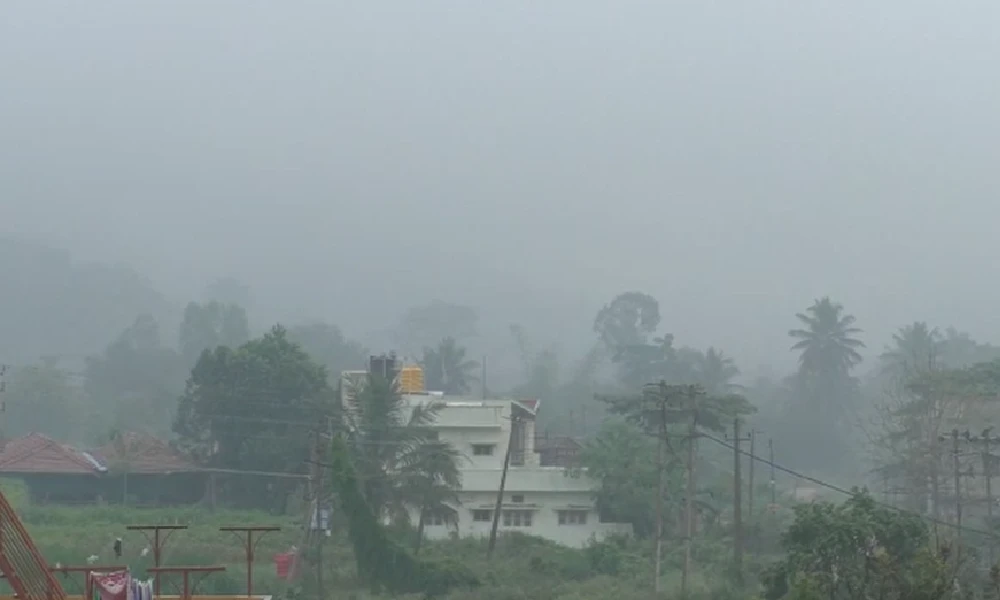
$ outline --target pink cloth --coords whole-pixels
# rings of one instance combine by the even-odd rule
[[[127,571],[121,571],[109,573],[93,573],[92,578],[96,588],[98,590],[101,600],[126,600],[129,580],[129,575]]]

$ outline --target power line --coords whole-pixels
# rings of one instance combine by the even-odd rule
[[[735,450],[757,461],[770,466],[774,469],[834,491],[853,497],[858,494],[839,486],[799,472],[750,453],[744,450],[738,449],[721,439],[705,433],[699,435],[731,450]],[[899,507],[873,499],[873,502],[878,506],[901,513],[919,517],[929,522],[967,532],[979,534],[993,538],[998,536],[991,532],[962,525],[961,526],[928,516],[915,511]]]

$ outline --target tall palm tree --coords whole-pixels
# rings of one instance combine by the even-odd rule
[[[791,348],[800,352],[798,370],[794,377],[795,403],[789,407],[786,443],[801,449],[801,459],[810,463],[811,468],[840,468],[845,464],[842,457],[851,450],[851,431],[849,426],[859,393],[858,383],[849,371],[863,360],[858,350],[865,346],[856,336],[862,331],[854,325],[854,317],[844,313],[843,306],[826,297],[815,301],[805,312],[795,315],[804,327],[790,330],[789,335],[796,341]]]
[[[937,328],[930,328],[926,322],[915,322],[899,329],[892,337],[893,341],[880,356],[882,373],[901,380],[907,380],[919,373],[937,368],[944,348],[945,341]]]
[[[457,516],[456,507],[460,503],[457,492],[461,485],[461,476],[457,465],[461,458],[459,452],[448,443],[434,440],[418,446],[415,451],[406,455],[400,470],[399,496],[406,505],[413,507],[417,510],[418,518],[416,537],[415,552],[419,554],[427,518],[434,516],[442,518],[447,524],[453,524]]]
[[[741,389],[739,385],[732,383],[733,379],[738,376],[740,372],[733,359],[727,356],[721,351],[710,347],[705,353],[699,362],[698,375],[699,382],[709,395],[726,394]]]
[[[850,369],[861,362],[862,358],[858,350],[865,347],[864,343],[854,337],[863,331],[854,326],[855,318],[851,315],[844,314],[843,306],[826,297],[817,300],[803,313],[795,315],[805,327],[789,330],[789,336],[797,340],[791,349],[800,352],[800,374],[814,375],[828,373],[847,374]]]
[[[446,337],[438,344],[437,348],[425,348],[421,364],[425,373],[426,384],[429,389],[440,391],[450,395],[458,395],[470,393],[472,383],[478,380],[474,372],[480,365],[478,361],[466,359],[466,349],[458,344],[454,337]]]
[[[430,426],[436,418],[437,408],[432,404],[409,404],[399,392],[397,385],[378,375],[369,375],[364,385],[348,394],[344,416],[352,458],[357,470],[361,489],[373,511],[380,519],[406,520],[406,506],[416,506],[423,513],[446,510],[445,506],[460,483],[458,467],[459,454],[450,444],[436,440],[436,433]]]

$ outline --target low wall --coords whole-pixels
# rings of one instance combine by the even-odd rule
[[[205,595],[195,594],[190,597],[190,600],[247,600],[247,595]],[[155,597],[161,600],[179,600],[182,598],[177,595],[162,595]],[[271,600],[271,595],[253,595],[251,600]],[[85,600],[84,595],[67,595],[67,600]],[[0,595],[0,600],[18,600],[12,595]]]

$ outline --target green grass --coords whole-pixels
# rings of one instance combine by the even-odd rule
[[[263,593],[279,593],[286,588],[285,583],[277,579],[272,558],[274,554],[287,551],[291,546],[302,544],[302,518],[276,517],[261,512],[239,511],[210,511],[200,508],[133,509],[111,506],[67,507],[55,506],[32,506],[22,485],[18,481],[2,480],[0,489],[15,508],[36,545],[50,564],[85,565],[89,556],[98,555],[100,564],[126,564],[137,574],[154,564],[150,544],[142,533],[125,530],[128,524],[186,524],[189,529],[172,533],[164,545],[162,565],[223,565],[227,572],[208,575],[198,584],[197,591],[207,593],[238,593],[245,590],[246,568],[243,542],[233,534],[219,531],[221,525],[281,525],[282,531],[265,534],[258,546],[254,581],[256,589]],[[82,576],[68,576],[63,585],[71,593],[81,590]],[[172,592],[180,578],[164,576],[163,593]],[[115,558],[112,545],[119,536],[123,541],[123,558]],[[148,546],[151,550],[144,558],[140,553]]]
[[[245,557],[241,539],[217,529],[225,525],[280,525],[283,531],[267,534],[258,546],[254,580],[255,592],[293,598],[316,598],[316,569],[307,566],[300,581],[294,588],[276,577],[272,556],[302,543],[303,529],[302,517],[277,517],[261,512],[219,510],[214,512],[201,508],[149,508],[32,506],[21,484],[0,479],[0,488],[18,512],[38,547],[49,562],[82,566],[90,555],[99,555],[101,564],[128,564],[135,574],[152,565],[152,555],[139,556],[148,543],[141,533],[126,530],[127,524],[187,524],[189,529],[173,533],[165,545],[163,565],[223,565],[227,572],[205,576],[195,591],[208,594],[238,594],[245,591]],[[564,548],[543,540],[521,535],[501,536],[492,561],[486,560],[486,542],[468,539],[425,543],[420,557],[444,561],[458,561],[481,576],[484,585],[476,590],[454,590],[445,600],[648,600],[652,594],[652,544],[624,540],[605,543],[583,550]],[[324,581],[327,599],[376,600],[357,582],[353,553],[342,524],[335,524],[335,534],[324,543]],[[691,577],[692,600],[714,598],[729,600],[739,597],[727,593],[722,582],[729,548],[724,540],[703,540],[695,544],[695,569]],[[675,598],[679,585],[682,550],[676,541],[666,544],[662,580],[663,598]],[[63,584],[68,593],[80,593],[81,576],[72,576]],[[163,593],[177,593],[179,578],[165,577]],[[124,542],[124,559],[114,559],[113,542],[119,536]],[[396,532],[408,548],[412,543],[412,532]]]

